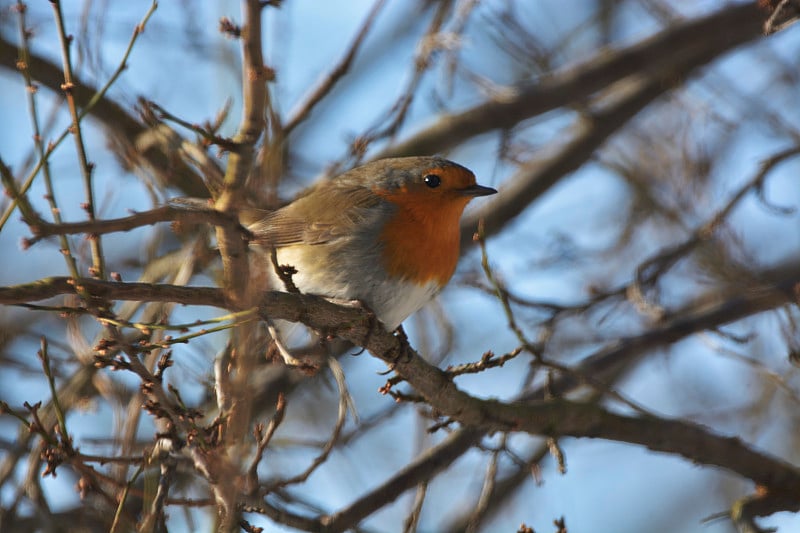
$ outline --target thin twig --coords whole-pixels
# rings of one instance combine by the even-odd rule
[[[136,470],[129,481],[127,482],[119,500],[111,526],[108,533],[116,533],[117,529],[119,526],[122,513],[130,491],[144,470],[144,464],[141,464]]]
[[[258,488],[258,478],[257,469],[260,462],[266,449],[269,445],[275,432],[282,422],[284,418],[286,407],[285,394],[279,393],[275,411],[265,431],[263,431],[263,426],[256,429],[257,441],[257,449],[247,473],[247,477],[250,491],[253,492]]]
[[[281,133],[286,137],[301,123],[308,117],[314,108],[335,86],[349,70],[365,38],[374,24],[375,20],[385,4],[385,0],[377,0],[373,6],[344,55],[332,69],[318,82],[316,86],[307,93],[290,113]]]
[[[70,130],[74,138],[79,165],[84,187],[85,201],[82,206],[91,222],[95,219],[96,207],[94,197],[92,175],[95,165],[89,161],[83,137],[80,114],[72,91],[74,84],[70,50],[73,37],[67,34],[60,2],[56,1],[51,2],[54,11],[59,38],[61,45],[64,80],[62,87],[72,119]],[[92,251],[92,266],[90,270],[91,275],[100,279],[105,279],[105,261],[102,249],[102,239],[98,236],[93,236],[90,240],[90,247]]]
[[[417,530],[423,505],[427,494],[428,484],[427,482],[423,482],[418,485],[413,504],[409,513],[404,522],[403,529],[403,533],[415,533]]]
[[[470,516],[466,529],[466,533],[475,533],[483,517],[489,508],[489,504],[494,493],[497,481],[498,459],[500,454],[500,450],[505,447],[507,439],[507,434],[502,434],[499,449],[492,453],[489,460],[484,477],[484,481],[479,498]]]
[[[438,35],[445,21],[453,6],[453,0],[439,2],[433,17],[424,35],[420,41],[421,45],[414,58],[413,74],[400,96],[390,109],[387,115],[383,118],[364,135],[353,143],[354,154],[358,161],[370,143],[386,137],[393,137],[403,124],[416,94],[417,90],[425,75],[433,65],[434,54],[439,50]],[[380,123],[384,122],[387,118],[391,119],[388,124],[381,126]]]
[[[201,138],[210,144],[216,145],[226,151],[235,152],[239,149],[240,144],[230,139],[218,136],[207,129],[193,123],[188,122],[165,110],[164,108],[152,101],[144,100],[142,104],[154,110],[159,115],[159,119],[171,121],[201,136]]]
[[[693,232],[689,238],[680,243],[665,250],[641,263],[636,272],[635,283],[640,286],[645,286],[654,282],[658,277],[662,275],[680,259],[684,257],[702,243],[712,238],[717,230],[734,209],[749,192],[754,191],[763,196],[764,182],[774,168],[789,159],[800,154],[800,146],[793,146],[775,154],[761,163],[759,171],[736,191],[723,207],[719,210],[708,220],[702,224]]]
[[[336,359],[332,358],[328,358],[328,363],[337,384],[339,392],[339,399],[337,420],[331,435],[323,449],[318,456],[314,458],[310,465],[302,472],[294,476],[274,483],[264,489],[264,493],[268,494],[289,485],[305,482],[314,471],[327,460],[337,441],[346,420],[348,408],[352,403],[347,387],[342,368]]]
[[[42,171],[46,190],[46,197],[55,223],[60,224],[62,220],[53,188],[49,162],[46,156],[39,123],[38,110],[36,96],[37,90],[30,72],[30,56],[29,41],[32,33],[27,29],[25,14],[27,9],[22,0],[18,0],[17,7],[19,18],[21,39],[20,56],[20,70],[24,77],[27,90],[26,95],[34,134],[33,138],[36,152],[40,161],[43,161]],[[59,236],[60,246],[69,270],[73,277],[79,277],[77,262],[71,250],[69,239],[65,236]],[[20,191],[15,191],[13,198],[17,201],[24,218],[29,225],[44,222],[38,215],[34,216],[31,208],[27,207],[27,197],[22,197]],[[0,169],[4,175],[6,169]]]
[[[122,59],[115,71],[109,79],[89,100],[81,109],[78,116],[79,121],[89,114],[95,106],[103,100],[107,92],[126,68],[128,59],[135,43],[139,36],[144,30],[147,23],[157,7],[157,2],[155,0],[141,21],[135,28]],[[53,141],[49,142],[43,158],[41,158],[22,183],[20,190],[21,195],[26,194],[36,176],[50,156],[66,137],[71,133],[72,127],[68,127]],[[12,199],[12,202],[0,218],[0,230],[3,227],[17,206],[16,200]]]
[[[65,451],[70,454],[74,451],[72,446],[71,439],[67,430],[65,413],[58,397],[58,392],[55,383],[55,379],[52,371],[48,348],[47,337],[41,337],[40,342],[40,349],[37,354],[41,360],[44,373],[49,385],[51,395],[51,399],[58,423],[61,444],[63,445]]]
[[[633,45],[555,74],[544,80],[522,87],[511,99],[487,101],[458,113],[442,116],[434,123],[404,140],[380,151],[375,157],[380,158],[441,153],[461,144],[466,140],[490,131],[509,129],[525,119],[581,101],[625,78],[636,75],[659,76],[672,80],[683,77],[738,45],[761,37],[760,21],[765,18],[754,1],[725,7],[705,17],[688,21]],[[663,94],[672,85],[664,80],[659,94]],[[726,32],[720,33],[718,28],[725,28]],[[642,70],[643,65],[649,66],[647,71]]]
[[[195,206],[189,208],[176,201],[171,204],[121,218],[52,224],[42,222],[38,225],[30,226],[34,236],[23,243],[29,246],[48,236],[59,235],[79,234],[96,235],[128,231],[142,227],[162,222],[206,223],[230,228],[248,239],[252,237],[249,231],[239,224],[238,220],[230,215],[208,207],[202,208]]]
[[[488,351],[483,354],[480,360],[476,362],[466,363],[454,366],[448,366],[445,371],[453,377],[462,375],[479,373],[491,368],[495,368],[502,367],[506,362],[515,358],[524,351],[524,347],[518,347],[513,350],[499,357],[496,356],[492,351]]]

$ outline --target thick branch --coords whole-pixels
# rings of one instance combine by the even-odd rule
[[[601,145],[640,111],[665,91],[663,80],[657,79],[644,82],[615,104],[585,119],[580,132],[558,154],[546,159],[536,158],[521,166],[508,181],[509,185],[501,190],[497,197],[463,218],[461,223],[462,233],[461,245],[464,250],[471,240],[480,219],[484,220],[484,230],[486,235],[496,235],[507,223],[520,214],[537,198],[543,195],[563,177],[577,169],[590,159]]]
[[[634,46],[599,64],[593,63],[572,77],[565,73],[563,80],[555,79],[536,87],[536,91],[553,92],[552,98],[557,98],[562,90],[586,89],[585,97],[601,87],[592,84],[598,81],[609,82],[607,70],[627,76],[635,74],[637,70],[626,70],[630,65],[627,61],[634,61],[633,65],[639,65],[638,61],[664,61],[664,70],[642,69],[639,73],[644,76],[636,88],[617,102],[586,118],[579,133],[555,155],[545,159],[535,158],[520,167],[499,195],[462,220],[462,249],[466,249],[479,220],[484,219],[486,235],[496,234],[535,200],[544,194],[562,178],[587,162],[601,145],[629,122],[635,115],[659,96],[673,87],[676,79],[681,80],[693,69],[703,65],[727,49],[722,47],[724,41],[730,47],[755,37],[758,33],[756,23],[745,20],[744,14],[754,12],[755,6],[748,4],[735,8],[737,24],[729,28],[733,34],[718,42],[700,34],[702,28],[709,27],[732,15],[726,11],[666,32],[660,36]],[[517,104],[487,103],[463,114],[475,113],[487,106],[519,105],[524,106],[523,98],[531,98],[530,111],[543,112],[537,106],[543,103],[535,99],[539,96],[532,89],[520,93]],[[670,48],[676,36],[689,36],[701,42],[697,50],[682,48],[675,51],[675,57],[661,57],[673,53]],[[588,84],[573,86],[574,79],[583,80]],[[494,123],[488,118],[481,122],[482,126],[490,126]],[[564,105],[571,100],[560,101],[560,105]]]
[[[585,65],[556,74],[518,91],[517,96],[499,101],[489,101],[455,114],[442,116],[432,125],[400,143],[384,150],[375,158],[431,154],[445,151],[475,136],[497,129],[508,129],[528,118],[583,100],[614,83],[632,75],[643,75],[647,77],[668,77],[679,81],[693,70],[704,65],[737,46],[760,36],[765,13],[752,1],[744,4],[728,5],[712,15],[677,26],[618,52],[595,58]]]
[[[270,77],[269,71],[264,65],[262,51],[261,4],[256,0],[247,0],[244,4],[244,15],[246,23],[242,31],[243,71],[243,97],[242,119],[237,133],[232,140],[240,146],[239,150],[230,154],[221,193],[214,207],[221,212],[236,215],[240,207],[245,205],[244,186],[246,178],[252,168],[254,159],[254,147],[264,130],[267,93],[266,84]],[[224,286],[230,299],[243,300],[246,296],[246,282],[249,278],[246,247],[235,231],[222,227],[217,227],[217,239],[223,266]]]
[[[98,100],[91,111],[91,117],[99,121],[114,140],[123,147],[127,158],[140,157],[144,158],[150,166],[158,171],[160,175],[169,177],[169,183],[179,188],[185,194],[196,197],[207,197],[209,193],[200,176],[178,158],[168,159],[161,150],[149,149],[139,153],[135,151],[136,139],[149,130],[121,106],[105,95]],[[35,80],[55,93],[60,95],[63,81],[63,74],[60,68],[42,57],[32,53],[28,57],[30,71]],[[98,89],[75,76],[73,80],[72,93],[79,107],[84,108],[94,95],[98,93]],[[16,45],[0,37],[0,65],[11,71],[16,71],[18,49]]]
[[[397,337],[387,332],[360,309],[338,306],[315,296],[272,292],[266,294],[261,303],[261,313],[266,316],[304,323],[316,329],[336,332],[343,338],[362,345],[384,360],[395,365],[395,369],[439,412],[481,432],[504,431],[522,431],[539,435],[604,438],[643,445],[655,451],[678,454],[699,463],[721,467],[737,473],[776,492],[800,492],[800,473],[787,463],[754,451],[735,438],[720,437],[697,425],[682,421],[645,417],[639,418],[615,414],[595,405],[562,400],[533,400],[507,403],[476,398],[461,391],[443,371],[429,364]],[[0,303],[20,303],[75,292],[78,285],[93,295],[110,298],[176,302],[200,305],[227,306],[220,289],[133,283],[114,283],[87,279],[74,282],[66,278],[50,278],[36,283],[0,289]],[[799,280],[794,276],[760,291],[754,291],[675,321],[668,331],[661,330],[623,343],[634,351],[657,340],[662,344],[667,344],[692,333],[715,327],[782,304],[795,301]],[[328,519],[329,528],[338,530],[337,524],[347,528],[360,516],[366,516],[384,499],[378,494]],[[416,478],[412,472],[406,472],[390,482],[393,490],[413,486]]]
[[[800,280],[796,275],[797,268],[789,267],[778,273],[765,273],[762,278],[778,279],[771,287],[742,298],[708,301],[701,303],[694,302],[673,314],[674,320],[667,319],[659,326],[637,336],[625,338],[583,360],[574,373],[559,376],[547,386],[547,395],[564,396],[582,384],[578,376],[585,375],[609,384],[628,368],[633,361],[649,350],[676,342],[694,333],[708,329],[713,329],[725,324],[784,305],[793,288]],[[401,494],[444,469],[478,443],[488,433],[471,427],[464,427],[454,432],[444,441],[421,456],[375,489],[328,518],[333,530],[339,531],[348,524],[353,525],[396,499]],[[544,388],[536,388],[522,399],[529,401],[543,401],[546,394]]]

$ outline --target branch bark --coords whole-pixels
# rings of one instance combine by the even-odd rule
[[[585,65],[564,71],[520,89],[515,97],[500,101],[488,101],[461,112],[440,117],[435,123],[407,139],[380,152],[375,158],[433,154],[446,151],[475,136],[498,129],[508,129],[531,117],[584,100],[599,91],[629,76],[636,75],[682,80],[691,72],[736,47],[760,36],[766,14],[752,1],[744,4],[728,5],[711,15],[676,26],[621,51],[593,58]]]
[[[260,304],[260,313],[266,317],[302,322],[313,328],[331,332],[365,348],[388,363],[438,411],[468,427],[455,441],[459,446],[451,449],[447,458],[437,454],[417,463],[427,468],[443,468],[481,433],[499,431],[523,431],[535,435],[604,438],[641,445],[655,451],[680,455],[695,462],[727,469],[781,494],[800,492],[800,472],[784,461],[753,450],[736,438],[718,436],[698,425],[678,420],[618,415],[597,405],[560,399],[542,400],[536,393],[513,403],[479,399],[461,391],[445,372],[429,364],[402,340],[368,317],[362,309],[340,306],[311,295],[271,292],[265,294]],[[215,288],[133,283],[115,283],[89,279],[49,278],[36,283],[0,289],[0,303],[22,303],[77,291],[77,287],[96,296],[123,300],[134,299],[236,308],[235,303],[226,301],[223,291]],[[610,352],[624,348],[634,353],[656,343],[668,344],[696,332],[717,327],[760,311],[795,301],[800,290],[800,279],[795,275],[759,290],[747,293],[678,319],[668,326],[635,338],[624,340]],[[324,519],[328,531],[344,530],[389,501],[384,495],[417,485],[420,466],[413,471],[409,469],[385,483],[383,489]],[[609,356],[598,354],[595,361]]]
[[[127,110],[105,95],[95,104],[90,116],[102,124],[110,139],[118,145],[120,153],[126,163],[141,158],[167,182],[181,190],[186,195],[197,197],[208,197],[209,193],[202,178],[193,169],[178,158],[171,159],[158,149],[147,149],[140,153],[135,148],[137,139],[150,129],[140,122]],[[60,68],[41,56],[31,53],[28,58],[30,72],[36,81],[56,94],[60,96],[63,74]],[[75,76],[73,80],[72,92],[78,106],[82,108],[99,92],[97,88]],[[0,36],[0,65],[11,71],[16,71],[17,55],[17,46]]]

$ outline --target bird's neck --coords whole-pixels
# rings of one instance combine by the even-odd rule
[[[384,266],[390,275],[409,280],[421,285],[431,281],[443,287],[454,274],[459,255],[459,242],[460,238],[459,221],[466,203],[459,198],[447,203],[400,199],[389,200],[396,205],[396,211],[381,231],[380,238],[383,245]]]

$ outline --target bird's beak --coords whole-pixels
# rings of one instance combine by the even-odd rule
[[[459,190],[462,195],[467,196],[475,197],[491,195],[499,192],[493,188],[476,184]]]

